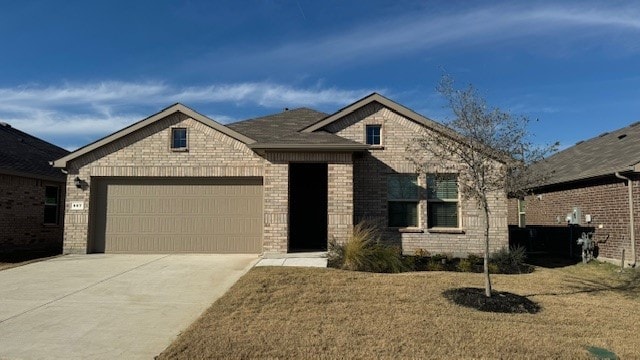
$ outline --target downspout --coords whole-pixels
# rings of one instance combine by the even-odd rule
[[[629,214],[629,219],[631,247],[631,254],[633,261],[630,265],[632,267],[636,267],[636,247],[635,232],[633,202],[633,188],[632,181],[630,178],[623,176],[618,172],[614,172],[616,177],[627,181],[628,187],[628,192]]]

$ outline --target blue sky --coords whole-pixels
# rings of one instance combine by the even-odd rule
[[[434,120],[446,120],[449,114],[435,88],[444,70],[454,77],[458,85],[474,84],[493,106],[532,118],[531,130],[540,144],[559,141],[563,147],[640,120],[640,2],[604,1],[346,1],[342,0],[222,1],[0,1],[0,120],[65,148],[74,149],[154,113],[178,101],[222,123],[275,113],[285,108],[308,107],[331,113],[371,92],[376,91]]]

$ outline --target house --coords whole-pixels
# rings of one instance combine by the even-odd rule
[[[408,159],[407,145],[422,132],[435,136],[451,135],[448,129],[378,94],[374,93],[332,114],[327,114],[305,108],[284,111],[278,114],[222,125],[180,104],[173,105],[143,120],[73,152],[55,161],[55,166],[68,171],[64,250],[68,253],[106,252],[113,253],[261,253],[265,256],[277,256],[292,252],[326,251],[328,240],[345,241],[354,224],[364,219],[376,221],[384,227],[386,240],[401,246],[408,254],[420,249],[435,253],[467,254],[483,252],[481,215],[474,205],[458,195],[456,174],[437,179],[447,191],[434,192],[426,187],[428,175],[416,173],[415,165]],[[507,245],[507,196],[501,192],[493,195],[491,224],[494,250]]]
[[[0,122],[0,142],[3,146],[0,150],[0,253],[6,253],[22,251],[60,251],[62,247],[64,200],[66,175],[50,166],[49,162],[68,154],[68,151],[25,133],[4,122]]]
[[[570,252],[572,256],[579,256],[581,251],[575,241],[585,233],[593,232],[592,239],[598,242],[598,259],[619,264],[623,257],[623,250],[626,264],[635,265],[639,246],[638,233],[640,198],[640,122],[636,122],[624,128],[602,134],[589,140],[579,142],[573,146],[551,156],[532,171],[544,171],[548,176],[540,185],[533,189],[533,195],[520,200],[511,198],[509,208],[509,223],[511,227],[519,227],[534,230],[528,232],[535,244],[547,232],[565,228],[571,234],[564,247],[566,253]],[[553,242],[566,241],[562,235],[562,239],[548,239],[547,247],[555,248]]]

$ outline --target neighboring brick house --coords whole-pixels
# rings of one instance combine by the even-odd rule
[[[18,130],[6,123],[0,122],[0,178],[0,253],[6,253],[20,251],[58,251],[62,250],[63,230],[64,193],[66,176],[58,169],[53,168],[49,162],[68,154],[68,151]]]
[[[532,170],[547,173],[545,181],[523,200],[509,199],[509,225],[514,228],[518,226],[536,230],[529,232],[534,243],[539,240],[535,236],[544,236],[545,232],[572,227],[577,228],[571,232],[571,239],[564,247],[568,249],[573,246],[573,256],[579,256],[579,248],[575,243],[583,231],[593,231],[593,239],[599,242],[598,259],[620,264],[624,249],[626,265],[634,265],[637,258],[637,249],[640,245],[638,237],[638,227],[640,217],[640,121],[627,127],[603,134],[591,139],[579,142],[574,146],[557,153],[547,159],[538,167]],[[555,248],[553,241],[565,241],[565,239],[547,239],[547,247]]]
[[[435,253],[449,253],[462,256],[483,251],[482,225],[475,204],[460,199],[454,174],[436,179],[417,173],[406,148],[418,135],[451,136],[450,130],[378,94],[374,93],[331,115],[304,108],[235,123],[224,126],[180,104],[172,106],[148,118],[82,148],[56,161],[55,166],[68,170],[64,252],[69,253],[104,252],[139,252],[144,253],[201,252],[224,253],[243,252],[277,256],[289,252],[326,251],[328,239],[346,240],[355,222],[367,219],[378,221],[385,228],[385,239],[400,245],[409,253],[422,249]],[[497,192],[491,204],[492,250],[507,245],[507,201],[505,192]],[[432,191],[432,181],[439,181],[441,191]]]

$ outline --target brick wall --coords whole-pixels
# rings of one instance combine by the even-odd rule
[[[269,152],[265,155],[266,161],[265,166],[264,191],[265,197],[264,204],[265,214],[264,249],[265,253],[286,253],[288,242],[288,216],[289,162],[324,162],[328,164],[328,201],[327,205],[328,217],[328,237],[334,237],[339,241],[344,241],[350,233],[353,223],[353,214],[352,157],[351,153],[341,153]]]
[[[64,203],[64,183],[47,181],[31,178],[0,174],[0,253],[25,250],[40,250],[53,251],[62,249],[63,229],[62,221],[64,217],[61,212],[59,215],[58,225],[44,225],[44,203],[46,186],[58,186],[60,190],[60,204]],[[63,212],[64,206],[62,205],[58,208]]]
[[[114,176],[123,177],[133,176],[156,177],[217,177],[222,176],[245,177],[263,176],[263,159],[241,142],[234,139],[180,113],[176,113],[94,151],[75,159],[68,164],[69,173],[66,186],[67,194],[64,239],[64,253],[86,253],[88,249],[91,184],[92,177]],[[175,152],[170,149],[171,127],[184,127],[188,128],[189,152]],[[78,189],[73,182],[76,175],[87,183],[82,189]],[[71,202],[83,202],[84,210],[70,210]]]
[[[366,219],[375,221],[385,228],[385,237],[387,241],[400,245],[407,254],[421,249],[434,253],[449,253],[460,256],[483,253],[483,226],[481,214],[474,204],[467,201],[461,201],[459,209],[462,231],[444,233],[427,230],[426,176],[422,175],[418,178],[421,189],[419,205],[419,228],[407,233],[387,228],[387,175],[397,173],[416,173],[416,169],[407,150],[407,146],[418,136],[426,132],[432,136],[438,136],[429,132],[422,126],[376,103],[372,103],[329,125],[325,129],[340,136],[363,143],[365,142],[365,127],[369,124],[382,124],[382,147],[371,149],[368,154],[354,156],[354,211],[355,223]],[[492,251],[508,245],[507,214],[507,201],[505,192],[495,192],[490,198],[490,234]]]
[[[597,241],[608,238],[607,242],[600,245],[599,257],[606,260],[620,260],[622,249],[625,249],[625,257],[627,262],[631,262],[631,246],[629,235],[628,189],[625,181],[612,176],[605,179],[544,190],[525,198],[526,204],[525,212],[527,225],[567,227],[565,217],[575,207],[579,207],[581,211],[581,225],[586,226],[585,215],[591,215],[592,219],[591,226],[595,228],[594,237]],[[640,222],[640,181],[635,177],[634,182],[634,206],[637,249],[640,249],[639,233],[638,226]],[[509,199],[509,225],[518,225],[517,216],[517,199]]]

